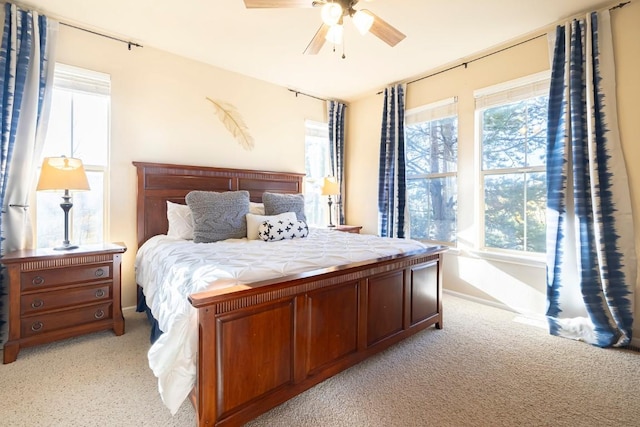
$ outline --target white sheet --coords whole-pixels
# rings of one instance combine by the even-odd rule
[[[381,238],[376,236],[355,234],[326,229],[312,228],[307,238],[268,242],[259,240],[233,239],[212,243],[195,243],[162,235],[151,238],[139,249],[136,258],[136,281],[143,289],[148,306],[164,332],[149,350],[149,365],[158,378],[159,390],[163,401],[170,411],[175,414],[194,386],[196,377],[197,327],[197,312],[186,299],[188,295],[205,290],[216,289],[308,271],[318,268],[340,265],[406,252],[426,247],[423,243],[406,239]]]

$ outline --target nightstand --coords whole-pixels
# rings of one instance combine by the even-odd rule
[[[361,229],[362,229],[362,226],[348,225],[337,225],[334,230],[345,232],[359,234]]]
[[[124,334],[125,325],[121,307],[121,265],[122,255],[126,250],[125,244],[106,244],[85,245],[73,250],[64,251],[49,249],[19,250],[5,255],[0,261],[7,268],[9,305],[9,335],[4,347],[4,363],[10,363],[16,360],[20,348],[41,344],[101,330],[113,329],[116,335]]]

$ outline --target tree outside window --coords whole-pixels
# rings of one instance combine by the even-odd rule
[[[405,129],[407,192],[410,220],[410,237],[415,239],[444,244],[455,245],[457,229],[457,182],[458,122],[455,112],[455,99],[408,111]]]
[[[515,100],[505,97],[506,101],[481,110],[479,115],[481,122],[481,169],[483,196],[484,247],[496,249],[534,253],[544,253],[546,236],[546,143],[548,96],[543,87],[536,90],[520,91]]]

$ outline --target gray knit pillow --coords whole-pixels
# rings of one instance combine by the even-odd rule
[[[305,221],[306,223],[305,208],[305,203],[303,194],[285,194],[264,192],[262,198],[265,210],[265,215],[276,215],[287,212],[295,212],[298,220]]]
[[[194,243],[201,243],[213,242],[233,238],[246,238],[246,221],[245,216],[249,211],[249,193],[245,191],[236,191],[219,193],[203,191],[191,191],[185,198],[187,204],[191,210],[194,228]]]

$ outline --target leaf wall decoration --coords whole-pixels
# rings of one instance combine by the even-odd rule
[[[241,116],[237,110],[233,105],[207,97],[206,99],[212,103],[214,107],[216,115],[244,150],[251,151],[254,147],[254,139],[250,134],[247,126],[244,122]]]

